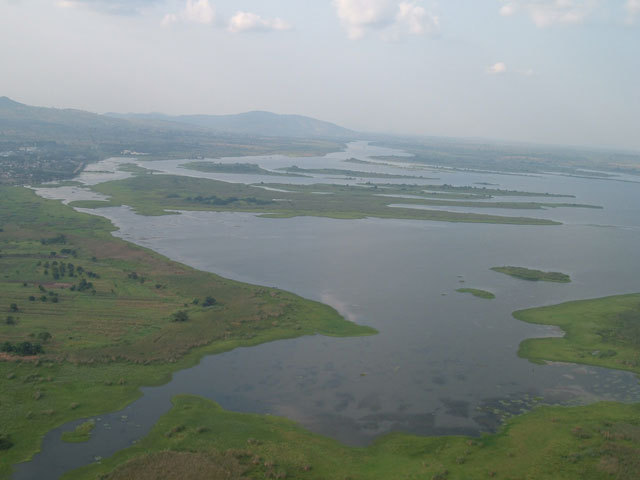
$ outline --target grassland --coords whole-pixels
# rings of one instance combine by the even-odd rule
[[[317,185],[307,186],[272,184],[266,186],[293,191],[275,192],[247,185],[188,177],[165,175],[142,175],[127,179],[102,183],[92,187],[94,191],[110,196],[110,201],[75,201],[71,205],[92,208],[106,206],[129,205],[142,215],[165,215],[167,210],[196,210],[253,212],[268,217],[318,216],[342,219],[355,219],[368,217],[478,223],[514,224],[523,225],[557,225],[555,221],[525,217],[514,217],[409,208],[396,208],[388,206],[395,200],[379,195],[380,191],[376,186],[353,186]],[[522,205],[515,202],[501,204],[485,202],[459,202],[429,199],[403,199],[404,202],[420,205],[521,208],[532,208],[526,202]],[[331,193],[317,196],[317,192]]]
[[[461,288],[456,290],[457,292],[464,293],[469,293],[476,297],[482,298],[485,299],[494,299],[495,295],[491,292],[484,290],[472,288]]]
[[[86,479],[165,478],[157,465],[182,465],[177,473],[187,478],[231,479],[240,478],[343,479],[472,479],[497,478],[522,479],[612,479],[629,480],[640,478],[640,404],[601,403],[580,407],[540,407],[529,413],[511,418],[499,432],[478,438],[462,437],[419,437],[397,433],[384,436],[367,448],[351,448],[307,431],[291,421],[276,417],[226,412],[213,402],[193,396],[174,397],[172,410],[161,419],[150,434],[135,446],[127,449],[104,461],[69,473],[65,479]],[[524,321],[561,326],[567,333],[566,338],[534,339],[523,342],[520,354],[535,361],[547,359],[584,363],[640,372],[640,294],[581,301],[515,312],[513,316]],[[593,353],[614,351],[601,356]],[[216,470],[224,464],[224,471]]]
[[[560,272],[547,272],[523,267],[507,266],[500,267],[492,267],[491,270],[525,280],[530,281],[543,281],[561,283],[567,283],[571,282],[570,276]]]
[[[152,252],[112,237],[113,226],[103,218],[79,213],[58,202],[41,199],[30,190],[16,187],[1,187],[0,193],[0,345],[6,350],[5,346],[40,345],[43,354],[22,356],[16,351],[2,352],[0,360],[0,438],[9,439],[0,443],[11,447],[0,451],[0,478],[7,478],[13,463],[26,460],[38,449],[41,436],[54,427],[76,418],[85,418],[121,408],[140,395],[139,386],[165,383],[173,372],[193,365],[204,355],[278,339],[318,333],[339,336],[373,334],[375,330],[347,322],[332,308],[282,291],[239,283],[180,265]],[[177,312],[185,312],[187,321],[175,321]]]
[[[283,173],[266,170],[256,164],[244,163],[235,163],[231,164],[227,163],[221,163],[201,161],[189,162],[180,166],[183,168],[197,171],[206,172],[238,174],[248,174],[272,176],[306,177],[307,176],[300,173],[290,172],[292,173]]]
[[[514,312],[514,317],[525,322],[559,326],[565,333],[563,338],[528,339],[520,345],[519,355],[532,361],[539,363],[546,361],[556,361],[580,363],[631,371],[640,374],[640,294],[631,294],[597,299],[576,301],[553,306],[522,310]]]

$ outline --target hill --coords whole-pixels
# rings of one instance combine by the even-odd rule
[[[253,111],[244,113],[229,115],[189,115],[171,116],[158,113],[140,114],[120,114],[112,113],[106,114],[113,118],[163,121],[188,125],[210,129],[219,132],[248,135],[256,135],[272,137],[288,137],[299,138],[304,137],[319,138],[345,138],[354,136],[355,132],[331,123],[300,115],[285,115],[262,111]]]

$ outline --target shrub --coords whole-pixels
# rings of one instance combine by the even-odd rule
[[[183,310],[174,313],[172,317],[174,322],[185,322],[189,320],[189,316],[187,311]]]

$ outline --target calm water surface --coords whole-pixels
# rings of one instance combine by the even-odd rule
[[[44,439],[42,452],[31,462],[18,466],[15,478],[49,477],[107,456],[139,439],[170,406],[170,398],[177,393],[192,393],[211,398],[227,409],[282,415],[301,422],[304,426],[352,445],[365,445],[378,435],[397,430],[421,434],[477,433],[495,428],[507,415],[518,413],[538,403],[580,404],[601,400],[640,401],[640,387],[634,375],[597,368],[562,364],[536,366],[516,356],[521,339],[560,334],[552,328],[524,324],[510,317],[514,310],[569,300],[640,291],[640,254],[640,186],[635,183],[542,175],[528,176],[421,170],[415,175],[436,176],[441,180],[402,180],[398,183],[450,183],[458,186],[487,181],[501,188],[572,194],[577,198],[550,200],[597,204],[605,209],[498,210],[497,214],[548,218],[564,222],[562,226],[514,226],[371,219],[346,221],[320,218],[262,219],[250,214],[193,212],[157,217],[140,217],[126,207],[91,211],[109,218],[119,229],[116,235],[194,267],[251,283],[277,287],[332,305],[350,320],[378,328],[380,335],[361,338],[331,338],[316,336],[274,342],[204,358],[196,367],[176,373],[171,382],[163,386],[143,389],[145,395],[122,411],[100,417],[91,440],[81,445],[60,442],[60,432],[73,429],[81,420],[51,431]],[[305,168],[338,168],[408,174],[404,166],[350,164],[342,160],[395,153],[358,141],[342,152],[319,158],[261,157],[222,159],[217,161],[257,163],[269,169],[295,165]],[[299,178],[206,174],[178,167],[183,161],[139,162],[162,172],[246,182],[355,182],[351,179]],[[497,265],[519,265],[571,274],[571,284],[531,283],[489,271]],[[88,184],[127,176],[116,165],[131,159],[109,159],[78,178]],[[68,200],[91,197],[84,188],[39,189],[40,195]],[[490,301],[454,292],[462,286],[491,290],[498,298]]]

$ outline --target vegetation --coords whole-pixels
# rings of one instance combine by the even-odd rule
[[[332,479],[455,479],[512,478],[559,479],[631,479],[640,476],[640,405],[604,403],[583,407],[542,407],[522,416],[512,418],[500,433],[477,438],[463,437],[420,437],[403,434],[392,434],[383,437],[367,448],[352,448],[304,430],[292,421],[276,417],[234,413],[222,410],[215,402],[192,396],[176,396],[172,410],[160,419],[150,434],[135,445],[99,463],[73,471],[63,477],[67,480],[97,478],[119,479],[128,478],[153,478],[142,476],[158,462],[168,465],[177,459],[182,467],[182,478],[211,478],[216,479],[251,478]],[[221,461],[232,466],[227,474],[218,471],[212,465]]]
[[[456,290],[457,292],[464,293],[469,293],[477,297],[487,299],[494,299],[495,295],[491,292],[479,289],[469,288],[461,288]]]
[[[528,339],[520,345],[519,355],[534,362],[557,361],[579,363],[632,371],[640,374],[640,293],[569,302],[558,305],[522,310],[514,312],[514,317],[524,322],[559,326],[566,334],[561,338]]]
[[[198,162],[191,162],[181,165],[182,168],[204,172],[239,174],[247,174],[273,176],[286,176],[303,177],[307,175],[291,173],[282,173],[266,170],[256,164],[244,163],[235,163],[231,164],[227,163],[220,163],[200,161]]]
[[[79,213],[58,202],[41,199],[28,189],[13,187],[0,187],[0,272],[0,303],[8,314],[12,304],[16,303],[15,324],[0,323],[0,345],[41,345],[42,350],[23,357],[20,351],[0,352],[0,433],[10,439],[12,445],[0,455],[0,479],[8,476],[12,464],[29,459],[37,450],[43,434],[62,423],[119,409],[140,395],[139,386],[165,383],[173,372],[193,365],[204,355],[279,339],[317,333],[340,336],[373,334],[375,330],[347,322],[332,308],[279,290],[243,284],[183,266],[145,249],[131,245],[112,236],[113,226],[104,218]],[[188,321],[173,321],[172,312],[187,311]],[[204,298],[203,305],[193,303],[193,298]]]
[[[88,441],[92,432],[96,425],[95,420],[89,420],[82,423],[75,428],[75,430],[67,432],[63,432],[61,438],[63,441],[71,443],[78,443]]]
[[[132,177],[128,179],[103,183],[92,187],[95,191],[110,196],[109,201],[86,201],[72,202],[74,206],[92,207],[126,205],[133,207],[138,213],[149,215],[167,214],[166,210],[202,210],[254,212],[269,217],[289,217],[307,215],[346,219],[371,217],[482,223],[499,223],[533,225],[556,225],[555,221],[525,217],[513,217],[409,208],[398,208],[388,207],[394,200],[378,195],[381,191],[375,186],[338,186],[332,185],[286,186],[295,192],[273,192],[252,186],[206,179],[166,175]],[[486,202],[460,202],[426,199],[403,199],[404,202],[420,205],[445,205],[478,207],[497,206]],[[502,205],[506,208],[519,208],[518,203]],[[317,191],[327,192],[332,195],[314,195]]]
[[[538,270],[530,269],[524,267],[506,266],[501,267],[492,267],[491,270],[518,278],[530,281],[542,281],[562,283],[567,283],[571,282],[570,276],[560,272],[546,272]]]

